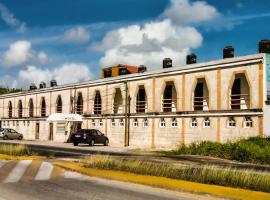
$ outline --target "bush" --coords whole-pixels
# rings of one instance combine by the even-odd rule
[[[236,160],[242,162],[247,162],[263,164],[270,164],[270,138],[253,137],[248,139],[243,139],[236,142],[228,142],[223,144],[212,142],[206,141],[198,143],[193,143],[188,146],[186,145],[181,145],[176,149],[168,153],[171,155],[187,154],[209,156],[218,157],[226,159]]]

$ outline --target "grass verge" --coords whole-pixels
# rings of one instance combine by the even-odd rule
[[[193,143],[189,145],[180,145],[174,150],[165,153],[168,155],[179,155],[183,154],[196,155],[210,156],[239,161],[242,162],[249,162],[259,164],[270,164],[270,137],[266,138],[256,137],[246,139],[242,139],[238,141],[234,142],[228,142],[223,144],[219,143],[206,141],[197,143]]]
[[[13,156],[28,156],[33,155],[33,154],[29,148],[27,146],[23,145],[15,145],[9,144],[11,145],[5,144],[1,144],[0,147],[0,154],[3,154]]]
[[[196,167],[173,165],[168,163],[152,162],[143,160],[133,159],[126,160],[124,159],[114,158],[109,156],[95,155],[96,156],[91,156],[81,159],[79,163],[82,167],[109,170],[116,170],[139,174],[146,175],[157,176],[190,181],[201,183],[218,185],[248,189],[267,192],[270,192],[270,173],[265,172],[261,172],[249,170],[243,170],[213,166],[208,166]]]
[[[153,176],[145,175],[141,175],[132,173],[110,170],[103,170],[91,168],[83,167],[80,163],[62,162],[56,162],[55,165],[60,167],[81,173],[91,176],[99,177],[116,180],[125,181],[147,185],[163,188],[177,190],[192,192],[199,193],[204,193],[224,197],[236,199],[255,200],[253,199],[267,200],[270,198],[270,194],[262,192],[232,188],[220,186],[210,185],[191,182],[188,181],[178,180],[162,177]]]

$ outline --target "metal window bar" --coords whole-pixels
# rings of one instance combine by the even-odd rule
[[[246,105],[248,108],[250,99],[249,96],[249,94],[232,94],[230,97],[231,108],[234,109],[241,109],[242,104],[243,105]]]
[[[147,106],[146,101],[137,101],[136,104],[136,112],[138,113],[142,113],[146,112],[147,108]]]
[[[18,117],[21,118],[23,117],[23,113],[22,108],[19,108],[18,113]]]
[[[62,106],[60,105],[58,106],[57,104],[56,109],[57,114],[58,113],[62,113]]]
[[[95,103],[94,106],[94,114],[101,114],[102,110],[102,104],[100,103]]]
[[[122,104],[114,104],[113,107],[113,111],[114,113],[118,113],[119,111],[123,110],[123,108]]]
[[[46,117],[46,107],[42,107],[41,110],[41,117]]]
[[[163,112],[173,112],[173,110],[177,111],[176,110],[177,99],[163,99],[162,102]]]
[[[209,97],[207,96],[205,97],[194,97],[193,100],[193,104],[194,110],[204,110],[205,106],[206,108],[208,107],[208,103]]]
[[[80,115],[83,113],[83,105],[82,104],[78,104],[76,109],[76,113]]]

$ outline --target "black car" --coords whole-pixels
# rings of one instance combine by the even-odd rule
[[[102,134],[99,130],[93,129],[82,129],[80,130],[72,136],[71,141],[73,142],[74,146],[78,146],[79,143],[90,144],[88,145],[92,146],[96,144],[103,144],[104,146],[108,146],[109,142],[108,136],[107,138],[103,133]]]

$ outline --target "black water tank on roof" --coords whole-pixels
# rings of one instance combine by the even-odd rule
[[[259,53],[270,53],[270,40],[266,39],[265,40],[261,40],[259,43]]]
[[[140,73],[143,73],[147,71],[147,67],[144,65],[140,65],[138,69],[139,74]]]
[[[36,90],[37,88],[35,84],[33,83],[31,83],[29,87],[30,90]]]
[[[197,63],[197,58],[196,54],[190,54],[186,56],[186,64],[192,64]]]
[[[46,88],[46,83],[45,82],[41,82],[39,86],[40,89],[45,88]]]
[[[234,48],[231,46],[226,46],[223,50],[223,56],[224,60],[226,58],[233,58],[234,56]]]
[[[168,68],[172,67],[172,59],[170,58],[164,58],[163,61],[163,68]]]
[[[50,86],[53,87],[57,86],[57,81],[55,80],[51,80],[50,82]]]

